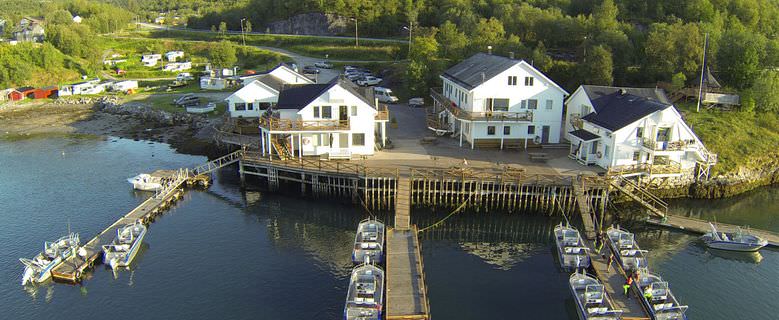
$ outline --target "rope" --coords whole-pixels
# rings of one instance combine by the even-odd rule
[[[448,215],[442,219],[435,223],[431,225],[421,229],[417,232],[423,232],[429,229],[437,226],[445,221],[452,216],[457,213],[465,207],[470,201],[473,196],[473,194],[471,194],[468,199],[467,199],[458,207]]]
[[[366,203],[360,194],[357,191],[357,195],[360,200],[360,202],[363,207],[367,212],[370,218],[375,219],[376,219],[376,217],[374,213],[369,209]]]

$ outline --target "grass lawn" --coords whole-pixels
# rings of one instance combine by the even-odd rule
[[[695,104],[678,104],[677,107],[684,117],[686,121],[710,151],[718,154],[719,163],[712,169],[715,174],[722,174],[734,172],[740,167],[747,168],[752,168],[760,166],[768,159],[776,158],[779,154],[779,115],[766,113],[755,113],[732,111],[725,112],[712,110],[703,110],[699,113],[695,113]]]

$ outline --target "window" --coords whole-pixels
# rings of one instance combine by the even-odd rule
[[[517,76],[508,76],[508,85],[512,86],[516,86],[517,84]]]
[[[604,151],[603,156],[605,157],[609,157],[610,146],[608,145],[604,145]]]
[[[528,109],[537,109],[538,100],[534,99],[529,99],[528,102]]]
[[[322,106],[322,118],[327,119],[331,119],[332,117],[332,111],[331,106]]]
[[[510,135],[511,133],[511,127],[509,126],[504,126],[503,129],[503,134],[506,135]]]
[[[313,109],[313,118],[320,118],[320,107],[318,106],[314,106]]]
[[[644,128],[642,127],[638,127],[636,133],[636,137],[640,139],[643,138]]]
[[[491,104],[490,109],[493,111],[508,111],[509,107],[509,99],[499,99],[495,98],[497,99],[490,99],[486,100]]]
[[[535,126],[533,125],[529,125],[528,128],[528,134],[531,135],[535,134]]]
[[[637,162],[638,160],[639,162],[640,156],[640,151],[635,151],[633,154],[632,160]]]
[[[357,106],[351,106],[351,116],[357,116]]]
[[[254,110],[254,106],[253,103],[247,103],[246,106],[247,106],[247,110]]]
[[[488,126],[487,129],[487,134],[490,135],[495,135],[495,126]]]
[[[670,129],[672,128],[658,128],[657,135],[657,139],[655,139],[659,142],[666,142],[670,141]]]
[[[553,108],[553,100],[549,99],[547,100],[546,101],[546,110],[552,110]]]
[[[522,100],[521,103],[521,109],[526,109],[527,105],[527,100]]]
[[[355,146],[365,146],[365,134],[363,133],[353,133],[352,136],[352,145]]]
[[[246,103],[235,103],[235,110],[238,111],[245,111],[246,109]]]
[[[270,108],[271,104],[272,103],[266,102],[260,102],[259,105],[259,109],[262,110],[266,110]],[[317,108],[316,106],[315,108]]]
[[[534,78],[532,77],[525,77],[525,86],[533,86],[534,84]]]

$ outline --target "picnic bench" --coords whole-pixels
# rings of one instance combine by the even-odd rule
[[[549,154],[541,152],[529,152],[528,155],[531,161],[545,162],[550,159],[550,158]]]

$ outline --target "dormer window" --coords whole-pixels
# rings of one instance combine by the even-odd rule
[[[534,84],[534,78],[532,77],[525,77],[525,86],[533,86]]]
[[[516,86],[517,84],[517,76],[508,76],[508,85],[511,86]]]

